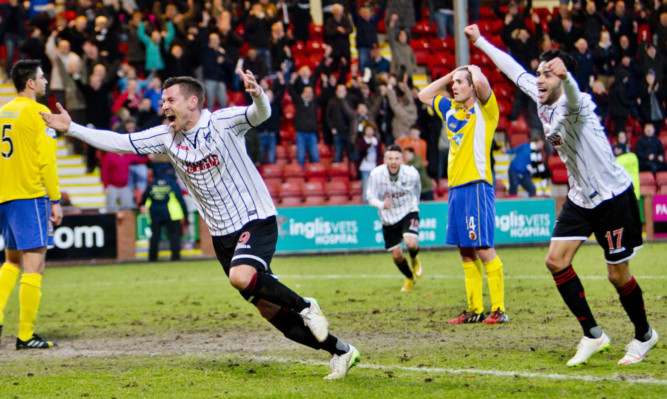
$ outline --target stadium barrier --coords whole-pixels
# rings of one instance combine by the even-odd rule
[[[278,208],[279,238],[277,248],[278,254],[340,252],[351,251],[384,251],[382,227],[375,209],[367,205],[342,205],[336,206],[294,207]],[[51,264],[89,264],[137,260],[136,241],[145,227],[140,216],[130,209],[113,213],[83,214],[66,214],[61,225],[54,230],[54,247],[47,252],[47,260]],[[495,240],[497,244],[528,244],[548,242],[558,213],[564,202],[564,196],[555,198],[503,199],[496,201]],[[420,246],[434,248],[445,247],[448,203],[435,201],[420,203]],[[642,206],[644,210],[646,240],[667,239],[667,195],[648,195],[643,197]],[[204,222],[197,216],[199,247],[203,258],[215,258],[210,234]],[[4,261],[4,239],[0,234],[0,261]]]

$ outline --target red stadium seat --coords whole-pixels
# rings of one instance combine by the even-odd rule
[[[453,54],[455,51],[455,42],[454,38],[449,38],[445,39],[439,38],[433,38],[430,42],[430,48],[433,53],[440,52],[447,52]]]
[[[350,196],[361,195],[363,189],[361,180],[354,180],[350,182],[349,189]]]
[[[302,56],[306,56],[307,52],[307,48],[305,44],[301,41],[299,40],[291,47],[292,53],[295,58],[297,55]]]
[[[304,205],[320,205],[324,204],[325,200],[325,193],[323,184],[319,181],[311,181],[304,184],[303,188],[304,202],[303,200]]]
[[[640,194],[644,196],[651,195],[655,195],[657,192],[656,186],[654,185],[647,186],[641,185],[640,188]]]
[[[326,203],[329,205],[339,205],[346,204],[350,201],[347,195],[343,196],[344,195],[332,195],[334,196],[329,196]]]
[[[300,197],[285,197],[280,199],[280,205],[283,206],[301,206],[302,204],[302,198]]]
[[[506,189],[505,185],[501,179],[496,179],[495,182],[495,194],[496,198],[505,198],[506,196]]]
[[[657,194],[662,195],[667,195],[667,185],[663,185],[658,189]]]
[[[323,26],[321,25],[315,25],[311,23],[309,27],[309,36],[312,38],[321,39],[323,35]]]
[[[552,173],[552,182],[555,184],[568,184],[568,179],[567,170],[565,169],[555,169]]]
[[[324,54],[324,41],[312,39],[307,41],[307,51],[308,55],[312,58],[314,56],[320,56]]]
[[[264,181],[274,202],[278,202],[280,192],[281,184],[279,180],[271,179],[269,179]]]
[[[429,55],[427,62],[427,66],[431,70],[436,67],[442,67],[446,66],[452,68],[456,68],[456,59],[453,54],[445,53],[438,53]]]
[[[413,50],[414,51],[423,50],[430,51],[430,41],[427,39],[410,39],[409,42],[410,46]]]
[[[247,102],[245,96],[243,92],[237,92],[229,91],[227,92],[228,104],[230,106],[240,106],[247,105]]]
[[[662,185],[667,185],[667,171],[659,171],[658,173],[657,171],[655,178],[656,184],[660,187],[664,186]]]
[[[305,173],[303,169],[300,164],[296,163],[288,163],[290,164],[286,164],[283,170],[283,178],[287,179],[288,178],[295,178],[293,177],[305,179]]]
[[[348,162],[334,162],[329,169],[329,178],[340,177],[347,178],[349,182],[349,178],[350,174]]]
[[[525,143],[529,142],[530,140],[527,134],[522,134],[518,133],[520,134],[514,134],[510,136],[510,146],[513,148]]]
[[[306,196],[305,196],[301,205],[306,206],[321,206],[326,204],[326,198],[323,196],[316,196],[308,195]]]
[[[282,202],[285,198],[292,197],[298,197],[300,201],[302,194],[302,187],[303,187],[302,183],[292,182],[287,181],[281,184],[280,189],[279,195]]]
[[[560,157],[561,156],[555,155],[550,155],[552,156],[548,156],[547,161],[548,169],[553,173],[554,170],[559,169],[566,169],[566,166]]]
[[[420,49],[414,51],[415,58],[418,65],[426,65],[428,62],[430,54],[431,55],[429,51],[427,50]]]
[[[344,181],[340,180],[333,180],[326,183],[325,186],[325,190],[328,197],[340,195],[347,197],[349,197],[349,190],[348,186]]]
[[[448,66],[430,66],[429,68],[431,71],[431,79],[434,80],[438,79],[443,76],[447,75],[449,73],[454,69]]]
[[[640,185],[643,186],[653,185],[654,187],[656,184],[656,180],[652,172],[644,171],[646,172],[641,172],[639,173]]]
[[[283,167],[279,165],[271,164],[266,164],[261,166],[260,173],[264,179],[282,179],[283,175]]]
[[[427,37],[434,36],[436,32],[434,28],[427,19],[416,23],[412,29],[412,33],[420,37]]]
[[[308,181],[316,181],[324,183],[327,179],[328,173],[327,167],[322,163],[318,162],[316,163],[307,163],[305,167],[305,176]]]

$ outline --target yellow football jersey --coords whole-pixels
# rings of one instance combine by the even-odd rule
[[[55,130],[47,128],[38,111],[50,113],[47,107],[27,97],[19,96],[0,108],[0,203],[18,199],[30,199],[48,196],[51,201],[58,201],[61,197],[58,179],[56,159],[56,152],[57,148]]]
[[[446,130],[450,145],[448,163],[448,182],[450,187],[455,187],[478,181],[485,181],[493,185],[490,158],[490,154],[493,138],[499,119],[499,111],[494,92],[485,104],[476,101],[471,109],[466,109],[463,104],[439,95],[435,97],[433,107],[446,125]]]

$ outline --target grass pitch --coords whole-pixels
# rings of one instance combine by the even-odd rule
[[[380,398],[502,397],[661,398],[667,396],[666,352],[660,342],[638,366],[616,366],[634,332],[618,300],[618,294],[608,282],[602,252],[596,245],[585,245],[575,257],[574,266],[582,280],[595,317],[612,340],[611,350],[594,356],[586,366],[570,370],[564,363],[573,355],[581,335],[579,325],[563,303],[544,264],[546,248],[501,248],[497,250],[504,264],[506,307],[511,322],[505,325],[448,325],[446,321],[466,307],[462,268],[456,251],[425,251],[420,255],[425,272],[411,293],[399,293],[403,280],[388,254],[276,257],[271,267],[281,280],[302,295],[317,297],[331,323],[331,332],[359,348],[363,362],[340,381],[321,380],[328,372],[328,354],[291,343],[275,330],[231,287],[217,261],[134,264],[46,269],[36,333],[59,342],[58,349],[15,352],[14,345],[18,321],[18,288],[13,291],[5,313],[5,326],[0,356],[0,397],[191,398],[225,397]],[[665,244],[647,244],[631,262],[631,269],[642,287],[650,324],[667,340]]]

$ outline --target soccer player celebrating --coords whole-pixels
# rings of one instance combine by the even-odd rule
[[[460,67],[430,84],[419,92],[419,98],[424,104],[432,106],[438,115],[443,119],[450,144],[448,164],[449,204],[446,243],[458,246],[463,265],[468,306],[459,316],[450,320],[449,324],[476,323],[493,324],[504,323],[509,320],[505,312],[504,297],[503,265],[494,248],[495,197],[490,159],[491,145],[499,117],[497,101],[488,81],[478,66],[470,65]],[[484,319],[482,293],[483,283],[482,267],[486,270],[491,301],[491,314]],[[453,100],[445,97],[439,93],[452,82]]]
[[[380,217],[386,249],[391,252],[394,262],[398,268],[406,277],[401,292],[411,292],[415,279],[422,276],[422,268],[418,257],[419,247],[418,236],[419,210],[418,206],[421,190],[421,182],[419,172],[414,167],[403,164],[403,158],[401,147],[394,144],[387,148],[384,155],[384,164],[378,166],[371,171],[369,178],[367,192],[368,203],[377,209]],[[412,265],[412,271],[403,255],[401,241],[404,241],[410,254]]]
[[[22,266],[23,272],[20,281],[19,301],[20,307],[19,328],[15,349],[50,348],[57,344],[43,339],[34,333],[34,325],[41,298],[41,285],[47,247],[53,244],[53,225],[60,225],[63,216],[60,204],[61,195],[59,187],[56,160],[56,141],[55,131],[48,129],[38,112],[50,113],[49,109],[35,100],[45,94],[47,82],[39,61],[19,61],[11,68],[10,76],[19,95],[0,109],[0,124],[2,128],[2,140],[0,144],[0,217],[0,230],[5,241],[5,262],[0,269],[0,333],[1,337],[4,311],[8,298],[15,285]]]
[[[41,114],[48,125],[105,151],[120,152],[131,152],[139,154],[166,153],[191,194],[199,212],[209,227],[217,257],[232,284],[246,300],[256,306],[260,314],[291,340],[316,349],[324,349],[332,354],[331,372],[325,379],[337,379],[345,377],[347,371],[359,361],[359,353],[356,348],[328,333],[328,321],[314,299],[301,297],[277,280],[270,268],[277,241],[276,209],[266,186],[246,151],[244,135],[251,127],[259,125],[269,117],[271,110],[268,98],[249,71],[244,72],[240,68],[237,72],[244,82],[246,90],[253,99],[253,104],[247,107],[230,107],[213,112],[203,109],[204,88],[195,78],[177,77],[166,80],[162,97],[164,114],[169,123],[136,133],[124,134],[87,128],[72,122],[67,112],[57,103],[60,114]]]
[[[592,355],[610,347],[610,339],[597,324],[588,305],[582,284],[571,264],[573,257],[582,243],[593,233],[605,254],[609,280],[619,293],[621,303],[635,327],[635,336],[626,349],[626,354],[617,364],[624,365],[641,362],[658,340],[658,333],[648,325],[641,289],[629,270],[629,260],[642,245],[642,229],[637,200],[633,191],[631,178],[620,165],[616,163],[604,131],[594,111],[596,107],[589,94],[581,93],[571,72],[577,66],[572,57],[558,50],[547,51],[540,55],[537,76],[531,75],[510,56],[492,45],[482,37],[476,24],[464,28],[465,35],[494,62],[516,85],[536,102],[547,140],[554,145],[567,168],[570,188],[565,202],[556,222],[546,260],[546,265],[552,274],[558,289],[565,302],[580,323],[584,333],[574,357],[567,362],[568,367],[585,363]]]

